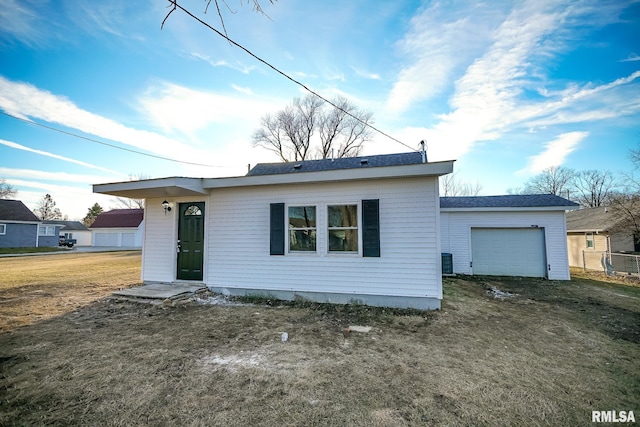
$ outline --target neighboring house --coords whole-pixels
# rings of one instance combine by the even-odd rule
[[[92,233],[92,246],[107,247],[125,247],[138,248],[142,247],[143,242],[144,222],[144,209],[117,209],[105,212],[98,215],[93,224],[89,227]]]
[[[235,294],[261,294],[289,300],[297,296],[317,301],[340,303],[356,302],[374,305],[435,309],[440,307],[442,290],[438,186],[438,176],[453,172],[453,161],[423,164],[420,152],[379,156],[256,165],[247,176],[224,178],[169,178],[94,185],[94,192],[120,196],[146,199],[142,278],[146,282],[173,282],[194,281],[206,284],[210,289]]]
[[[51,221],[47,220],[41,222],[38,228],[38,246],[41,247],[47,246],[48,247],[59,246],[59,236],[63,225],[55,221]]]
[[[57,224],[62,226],[58,236],[63,236],[67,239],[76,239],[76,246],[91,246],[92,240],[92,233],[90,229],[85,226],[81,221],[67,221],[51,220],[49,221],[44,221],[44,224]]]
[[[626,232],[620,229],[619,224],[622,220],[605,207],[578,209],[567,214],[567,243],[569,250],[569,262],[570,266],[601,270],[602,269],[600,253],[605,252],[627,252],[640,251],[638,244],[634,239],[633,231]]]
[[[41,223],[39,218],[19,200],[12,200],[0,199],[0,247],[6,248],[17,247],[30,247],[47,246],[39,244],[39,227]],[[46,241],[46,238],[42,240]]]
[[[444,197],[440,198],[441,218],[442,252],[453,254],[453,273],[485,275],[544,277],[555,280],[569,280],[565,210],[578,209],[578,204],[554,195],[507,195],[503,196],[473,197]]]

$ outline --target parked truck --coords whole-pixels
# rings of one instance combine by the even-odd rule
[[[59,238],[59,246],[65,246],[71,248],[76,244],[77,240],[75,239],[67,238],[66,236],[62,235],[60,235]]]

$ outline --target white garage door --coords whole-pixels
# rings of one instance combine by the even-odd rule
[[[95,239],[94,246],[118,246],[118,233],[95,233]]]
[[[540,277],[546,277],[546,265],[544,229],[540,228],[471,228],[472,257],[472,268],[473,274],[482,275],[494,275]]]
[[[134,247],[135,245],[135,233],[122,233],[122,246],[125,247]]]

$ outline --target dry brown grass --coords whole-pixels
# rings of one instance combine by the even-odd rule
[[[210,306],[193,303],[166,308],[104,298],[69,313],[0,334],[0,425],[279,425],[346,425],[379,426],[431,425],[590,425],[591,410],[633,410],[640,416],[640,373],[636,364],[640,356],[640,289],[616,284],[606,284],[586,278],[568,282],[499,278],[466,278],[446,280],[443,311],[428,314],[362,307],[303,304],[294,305]],[[486,291],[491,285],[518,295],[504,300],[495,299]],[[345,332],[345,328],[355,324],[373,327],[369,333]],[[286,330],[290,341],[282,343],[279,335]],[[119,268],[110,277],[118,277]]]
[[[131,286],[140,282],[140,252],[136,251],[105,253],[67,253],[44,255],[0,258],[0,332],[12,329],[66,313],[110,294],[115,290]]]

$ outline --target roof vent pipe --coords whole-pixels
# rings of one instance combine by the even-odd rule
[[[426,144],[424,140],[421,140],[420,143],[421,147],[422,163],[427,163]]]

